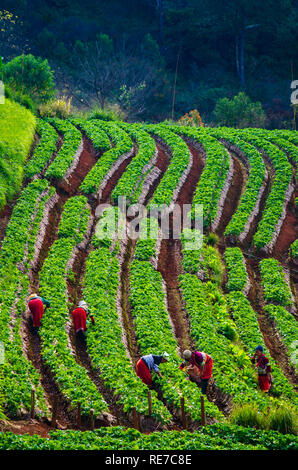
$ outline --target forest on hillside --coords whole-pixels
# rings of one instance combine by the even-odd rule
[[[198,109],[205,121],[213,123],[215,104],[223,97],[232,97],[243,91],[255,102],[261,102],[267,117],[267,128],[286,127],[293,115],[290,99],[292,81],[298,78],[298,0],[252,0],[248,2],[243,0],[113,0],[106,1],[49,0],[1,0],[0,31],[1,55],[6,62],[19,55],[30,53],[48,60],[55,73],[56,87],[61,95],[72,96],[73,104],[78,107],[104,106],[108,103],[114,103],[127,110],[132,119],[144,119],[155,121],[179,117],[193,109]],[[10,12],[9,21],[5,12]]]

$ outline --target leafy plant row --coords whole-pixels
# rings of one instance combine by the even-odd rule
[[[234,248],[227,248],[224,255],[225,261],[227,267],[228,275],[228,281],[226,285],[229,292],[234,291],[239,291],[243,292],[247,286],[248,280],[248,275],[246,270],[246,266],[244,257],[240,248],[236,247]]]
[[[29,179],[41,173],[51,158],[56,149],[56,143],[58,139],[58,135],[53,126],[52,126],[47,122],[39,119],[37,123],[37,131],[40,136],[40,141],[32,157],[24,167],[24,176]]]
[[[154,432],[148,435],[140,433],[137,429],[118,427],[103,427],[94,431],[50,431],[50,438],[44,438],[37,435],[19,435],[9,432],[0,434],[0,450],[7,450],[125,450],[243,450],[298,450],[298,440],[296,436],[280,434],[276,431],[267,431],[228,424],[221,424],[217,423],[202,428],[194,433],[186,431],[174,431]]]
[[[126,132],[122,129],[114,122],[108,122],[96,120],[95,127],[104,132],[110,137],[113,147],[104,153],[88,174],[79,188],[86,194],[97,192],[100,188],[103,181],[108,175],[114,163],[122,156],[129,153],[132,150],[133,144],[131,139]],[[91,123],[94,121],[88,121]]]
[[[28,110],[16,103],[6,98],[5,105],[0,106],[0,210],[4,207],[6,203],[12,199],[16,192],[20,191],[23,177],[23,167],[31,147],[33,143],[36,125],[36,119]]]
[[[255,135],[254,130],[248,130],[238,131],[241,137],[258,148],[263,150],[265,154],[269,157],[273,165],[275,173],[274,180],[270,193],[266,201],[265,208],[260,222],[257,231],[254,236],[254,243],[257,248],[263,248],[271,243],[276,231],[276,228],[283,212],[286,195],[293,177],[292,168],[284,152],[263,138]]]
[[[165,204],[169,207],[173,199],[175,199],[175,190],[179,185],[180,181],[187,169],[190,161],[190,153],[187,146],[183,140],[172,132],[168,126],[158,125],[148,125],[143,127],[143,129],[155,135],[164,141],[165,144],[170,148],[172,153],[170,165],[164,174],[150,202],[149,207],[161,207]]]
[[[161,274],[155,270],[149,261],[140,261],[136,259],[131,263],[130,290],[130,300],[137,339],[141,350],[142,355],[153,353],[154,354],[160,354],[166,350],[170,356],[170,361],[160,367],[163,377],[156,380],[160,387],[164,398],[168,404],[177,409],[181,409],[180,398],[182,395],[185,399],[186,410],[193,420],[200,420],[200,397],[201,393],[195,384],[187,380],[183,373],[179,368],[182,359],[178,356],[177,342],[174,337],[165,303],[165,293],[163,289],[162,278]],[[206,401],[206,410],[208,415],[215,417],[220,420],[223,417],[214,404]]]
[[[203,146],[206,154],[206,163],[193,197],[193,205],[191,213],[192,218],[196,218],[195,207],[196,204],[203,204],[204,218],[204,222],[206,226],[210,226],[215,219],[218,212],[218,203],[227,178],[230,164],[229,161],[229,156],[224,146],[206,132],[205,129],[196,129],[176,126],[173,130],[183,136],[192,139]]]
[[[291,290],[286,280],[284,271],[282,267],[276,259],[272,258],[264,259],[260,262],[261,282],[263,290],[264,298],[267,303],[273,302],[279,304],[283,306],[292,306],[293,302]]]
[[[288,354],[290,361],[294,366],[297,370],[297,333],[298,335],[297,321],[292,314],[281,305],[265,305],[264,310],[275,323],[277,329],[287,349]]]
[[[95,325],[90,328],[87,340],[88,351],[94,368],[99,368],[103,379],[106,386],[113,391],[118,401],[123,407],[124,412],[131,412],[134,407],[142,415],[148,415],[148,389],[136,375],[123,342],[123,334],[117,311],[117,298],[119,281],[119,272],[120,268],[118,258],[105,247],[92,251],[87,260],[84,284],[84,296],[95,318]],[[152,391],[153,416],[162,422],[169,422],[171,417],[169,413],[162,403],[157,398],[156,392]]]
[[[49,121],[63,136],[63,144],[61,148],[57,154],[54,160],[47,169],[45,173],[46,178],[62,179],[66,174],[74,160],[74,158],[77,152],[80,151],[80,147],[82,143],[82,137],[80,131],[68,121],[63,120],[56,118],[54,119],[50,119]]]
[[[120,196],[126,196],[129,202],[133,204],[137,203],[140,195],[142,191],[144,179],[146,175],[151,169],[150,163],[156,153],[156,147],[154,139],[146,132],[140,128],[138,125],[119,123],[119,126],[124,129],[131,138],[135,140],[138,146],[138,152],[137,154],[130,163],[121,177],[112,193],[112,197],[115,203]]]
[[[69,121],[73,124],[80,128],[92,142],[94,147],[97,152],[101,152],[109,150],[111,146],[111,143],[106,133],[100,126],[97,120],[89,120],[89,121],[79,118],[73,118]]]
[[[69,199],[66,203],[59,227],[57,240],[53,243],[40,273],[40,294],[50,301],[51,307],[44,314],[40,331],[41,343],[41,353],[44,360],[52,372],[62,393],[74,408],[81,401],[82,414],[87,415],[93,407],[96,415],[108,410],[107,405],[94,384],[88,376],[86,369],[77,363],[70,348],[69,339],[66,327],[69,321],[69,309],[67,291],[67,265],[77,244],[82,242],[87,229],[90,214],[90,210],[86,209],[87,199],[83,195]]]
[[[265,180],[266,168],[260,152],[255,147],[244,140],[238,135],[236,130],[228,128],[222,128],[218,129],[208,129],[209,134],[219,139],[223,139],[239,149],[244,154],[248,161],[249,167],[249,174],[243,194],[242,194],[236,211],[233,215],[225,231],[225,236],[234,235],[238,237],[244,232],[249,219],[252,215],[256,207],[259,197],[260,192]]]
[[[39,413],[46,413],[47,409],[44,398],[39,375],[31,363],[24,354],[21,333],[23,317],[26,310],[26,299],[28,295],[29,283],[28,273],[34,252],[34,248],[40,223],[43,216],[44,206],[55,190],[49,187],[49,183],[45,180],[35,180],[26,187],[21,194],[13,210],[11,218],[6,230],[6,234],[0,254],[0,279],[1,292],[0,301],[1,305],[0,324],[0,339],[3,343],[5,348],[5,362],[0,368],[0,395],[3,399],[5,411],[14,416],[20,410],[25,411],[30,409],[31,399],[31,387],[35,386],[37,399],[36,406]]]

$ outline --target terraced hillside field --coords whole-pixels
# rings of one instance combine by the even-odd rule
[[[0,264],[1,299],[0,338],[5,348],[5,362],[0,367],[0,409],[12,422],[1,425],[0,448],[71,448],[75,445],[97,448],[115,448],[115,441],[121,436],[123,448],[184,448],[182,442],[191,438],[181,431],[186,426],[192,437],[192,448],[297,448],[297,437],[272,433],[261,439],[259,432],[229,425],[229,417],[234,407],[252,404],[267,417],[275,408],[284,407],[297,413],[297,304],[298,258],[296,204],[297,190],[298,132],[268,131],[258,129],[200,128],[76,119],[37,121],[35,144],[23,168],[23,185],[17,196],[2,209]],[[203,204],[204,238],[202,248],[186,250],[186,230],[164,240],[157,217],[150,222],[155,238],[132,239],[129,235],[131,216],[122,221],[122,233],[102,240],[97,235],[112,207],[100,214],[98,206],[105,203],[116,208],[119,196],[125,196],[129,205],[140,203],[149,208],[165,205],[172,209],[188,203],[192,226],[188,231],[195,237],[196,204]],[[214,370],[205,401],[207,427],[202,427],[201,390],[179,370],[183,349],[203,350],[214,358]],[[170,353],[170,362],[161,366],[162,378],[156,379],[151,394],[151,407],[148,401],[148,389],[136,375],[136,363],[143,354],[164,352]],[[273,391],[269,396],[261,391],[250,358],[256,345],[262,345],[271,364],[274,381]],[[89,326],[86,347],[76,342],[71,317],[72,310],[84,297],[95,317],[95,326]],[[36,291],[52,303],[45,312],[39,334],[32,331],[26,300],[29,294]],[[54,408],[58,430],[47,440]],[[129,428],[136,427],[143,432],[162,431],[155,440]],[[88,430],[92,426],[99,429],[91,436],[70,430]],[[42,437],[21,437],[11,433],[39,433]],[[35,396],[34,420],[30,418],[32,410],[32,389]],[[146,230],[144,217],[139,226]]]

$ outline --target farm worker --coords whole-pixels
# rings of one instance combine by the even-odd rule
[[[29,309],[31,314],[33,323],[33,327],[34,329],[38,329],[41,325],[41,319],[43,315],[44,311],[45,308],[49,308],[50,306],[50,302],[34,293],[29,296],[27,300]]]
[[[258,374],[258,380],[260,389],[266,393],[268,392],[272,385],[271,367],[269,363],[269,359],[264,355],[262,346],[257,346],[255,349],[255,353],[251,359],[252,363],[255,364],[256,362],[256,366]]]
[[[180,365],[180,369],[184,370],[185,368],[191,379],[200,384],[201,390],[204,395],[206,392],[209,380],[212,376],[213,361],[212,357],[204,352],[185,350],[183,353],[183,357],[185,361]]]
[[[155,355],[151,354],[147,355],[141,357],[136,366],[137,372],[138,377],[148,386],[152,385],[152,379],[151,372],[154,371],[162,378],[161,372],[160,374],[159,367],[160,363],[168,362],[169,358],[169,354],[165,352],[161,355]]]
[[[87,317],[90,316],[91,321],[94,326],[95,322],[95,321],[89,310],[87,303],[84,301],[80,301],[77,307],[73,310],[72,315],[74,326],[75,331],[77,336],[84,336],[87,330]]]

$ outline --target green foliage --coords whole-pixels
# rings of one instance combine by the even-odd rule
[[[206,163],[195,192],[193,199],[193,205],[191,214],[192,218],[196,218],[195,205],[203,204],[204,226],[210,226],[216,217],[218,209],[218,202],[228,174],[229,166],[229,155],[225,147],[214,138],[208,134],[208,130],[204,128],[196,129],[176,126],[173,130],[184,137],[190,138],[201,145],[206,154]]]
[[[39,107],[38,111],[41,118],[46,118],[48,117],[53,118],[66,119],[70,116],[71,112],[71,103],[72,99],[64,96],[63,97],[50,100],[49,102],[41,104]]]
[[[269,303],[270,302],[274,302],[279,304],[283,306],[292,306],[293,302],[290,288],[287,283],[285,278],[285,274],[282,267],[277,260],[273,258],[268,258],[270,259],[265,259],[260,262],[261,279],[261,283],[263,288],[265,301]]]
[[[251,100],[244,92],[241,92],[232,99],[222,98],[218,101],[214,110],[214,115],[216,123],[220,126],[235,127],[235,128],[258,127],[265,127],[266,123],[266,116],[263,110],[260,102],[254,103]]]
[[[48,178],[62,179],[66,174],[72,163],[76,154],[79,150],[82,142],[82,138],[81,134],[70,122],[66,121],[56,118],[49,121],[63,136],[63,144],[56,157],[47,169],[45,173],[45,177]]]
[[[229,291],[243,291],[247,284],[248,279],[248,275],[246,269],[245,260],[243,255],[241,249],[237,247],[238,248],[227,248],[225,252],[224,256],[228,271],[228,281],[226,286]]]
[[[260,429],[265,429],[266,425],[265,418],[263,414],[258,410],[258,408],[251,404],[245,404],[247,405],[239,406],[234,408],[230,417],[231,422],[236,425],[241,426]]]
[[[187,146],[183,140],[172,132],[167,126],[157,125],[144,126],[144,130],[152,133],[159,138],[163,140],[165,144],[169,147],[172,153],[170,164],[163,176],[150,202],[150,207],[154,208],[155,207],[161,208],[165,203],[168,207],[173,199],[175,190],[179,183],[180,179],[188,167],[190,159],[190,153]]]
[[[152,168],[151,160],[153,159],[157,152],[154,139],[146,132],[138,127],[137,125],[130,125],[122,123],[118,125],[125,130],[131,138],[135,140],[138,146],[138,152],[126,169],[126,170],[121,177],[112,193],[112,197],[115,203],[119,196],[126,196],[131,203],[137,203],[143,188],[143,184],[146,176]]]
[[[24,174],[26,178],[30,178],[41,173],[51,158],[53,154],[56,149],[56,143],[58,139],[57,133],[53,127],[47,122],[42,120],[37,120],[37,132],[40,136],[40,140],[38,146],[36,147],[33,155],[24,168]]]
[[[103,181],[113,165],[118,159],[121,156],[131,151],[133,145],[131,140],[127,133],[119,127],[113,121],[107,122],[98,120],[95,124],[97,128],[108,134],[114,146],[103,154],[100,159],[88,174],[80,187],[83,192],[87,194],[98,191]]]
[[[51,98],[55,94],[54,85],[54,74],[49,65],[47,60],[39,57],[37,58],[31,54],[16,57],[4,65],[4,79],[14,91],[28,95],[37,102],[44,102]]]
[[[82,431],[68,430],[64,431],[56,430],[50,432],[50,438],[43,438],[37,435],[30,436],[29,434],[21,435],[5,432],[0,433],[0,449],[7,450],[113,450],[241,450],[297,450],[298,446],[297,436],[289,435],[284,435],[274,431],[259,430],[225,423],[218,423],[199,428],[196,432],[178,431],[171,431],[155,432],[148,434],[143,434],[135,429],[120,427],[102,427],[93,431]]]
[[[272,410],[268,417],[268,429],[278,431],[279,433],[286,434],[297,434],[298,426],[298,420],[297,413],[290,409],[284,406]]]
[[[15,193],[20,190],[23,176],[23,166],[31,148],[35,131],[36,121],[33,115],[26,109],[6,98],[4,105],[0,105],[0,208],[1,210],[7,201],[11,200]]]

